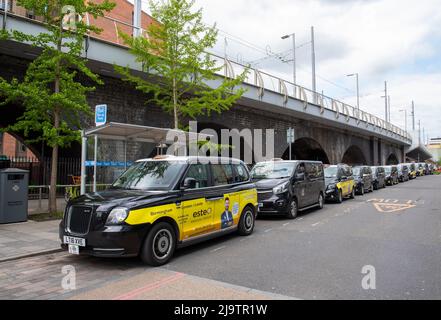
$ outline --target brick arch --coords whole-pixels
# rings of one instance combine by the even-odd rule
[[[291,159],[296,160],[313,160],[322,161],[323,163],[330,164],[329,158],[327,154],[319,142],[314,139],[308,137],[304,137],[296,140],[291,146]],[[283,159],[289,159],[289,146],[285,151],[282,156]]]
[[[395,165],[399,163],[399,160],[396,154],[395,153],[391,153],[391,155],[390,153],[386,160],[386,165]]]
[[[362,150],[362,149],[355,145],[351,145],[345,152],[343,155],[341,162],[344,163],[351,165],[358,165],[367,164],[367,158]]]

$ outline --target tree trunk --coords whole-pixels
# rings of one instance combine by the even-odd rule
[[[51,167],[50,185],[49,196],[49,212],[54,215],[57,211],[57,196],[56,198],[57,193],[56,186],[57,186],[58,162],[58,151],[59,147],[57,143],[53,146],[52,152]],[[56,71],[54,83],[54,93],[59,93],[60,89],[60,63],[58,60],[56,67]],[[54,127],[57,131],[58,135],[58,129],[60,125],[60,110],[56,106],[53,112]],[[57,42],[57,50],[61,53],[62,41],[62,22],[61,20],[59,25],[60,31],[60,35]],[[60,6],[57,10],[61,10]]]
[[[56,193],[57,177],[58,149],[58,145],[55,145],[52,150],[51,169],[50,183],[49,198],[49,211],[52,215],[53,214],[57,212]]]
[[[177,104],[177,89],[176,80],[177,79],[173,78],[173,98],[174,116],[174,127],[175,129],[179,129],[178,115]]]

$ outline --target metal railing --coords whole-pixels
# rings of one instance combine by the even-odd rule
[[[286,80],[249,66],[232,61],[211,53],[209,53],[213,58],[221,69],[218,75],[232,78],[246,70],[250,71],[244,81],[244,83],[254,86],[258,89],[256,99],[262,99],[267,91],[275,92],[281,95],[281,104],[285,106],[289,98],[296,99],[303,102],[303,108],[305,112],[311,104],[320,107],[320,114],[323,115],[325,109],[333,112],[336,120],[343,119],[348,123],[351,119],[355,119],[357,127],[364,128],[370,127],[384,135],[400,138],[410,144],[412,140],[411,135],[404,130],[376,116],[338,100],[298,85]],[[128,33],[132,33],[134,29],[138,29],[141,35],[145,35],[145,30],[141,28],[108,16],[105,16],[97,19],[93,19],[101,28],[105,28],[106,32],[101,35],[91,34],[90,37],[100,39],[100,40],[126,47],[119,37],[118,30]],[[83,19],[86,23],[90,23],[91,19],[87,14]],[[6,11],[4,14],[4,25],[6,20]],[[18,15],[12,12],[7,15]]]
[[[43,202],[49,198],[49,194],[50,186],[48,185],[30,185],[28,188],[28,200],[38,200],[38,208],[39,210],[43,208]],[[57,185],[57,198],[64,198],[65,192],[66,192],[66,188],[70,187],[74,187],[80,189],[80,185]],[[111,184],[96,184],[97,191],[102,191],[107,189]],[[86,184],[86,192],[93,192],[93,184]]]

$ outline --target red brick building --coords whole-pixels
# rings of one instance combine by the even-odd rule
[[[16,139],[15,137],[10,134],[6,133],[0,133],[0,155],[4,155],[11,158],[36,158],[35,154],[28,148],[27,148],[25,144]]]
[[[111,11],[105,14],[105,17],[100,17],[95,19],[91,16],[82,17],[84,21],[103,29],[100,35],[92,34],[92,36],[114,43],[123,44],[123,40],[118,36],[118,30],[130,35],[133,35],[134,13],[134,5],[127,0],[110,0],[116,4],[115,8]],[[32,11],[23,8],[16,5],[15,0],[12,4],[10,1],[9,10],[10,11],[15,14],[40,21],[43,20],[39,17],[35,16]],[[144,31],[154,20],[147,13],[142,12],[141,19],[141,27]],[[96,3],[100,3],[104,0],[90,0]]]
[[[116,4],[115,8],[110,12],[106,13],[104,18],[101,17],[96,19],[90,16],[88,18],[90,23],[102,29],[102,32],[98,35],[93,36],[101,39],[115,43],[123,44],[123,40],[118,36],[118,30],[130,35],[133,35],[133,30],[132,26],[134,25],[134,5],[126,0],[110,0]],[[141,27],[144,31],[154,20],[146,12],[142,12],[141,19]],[[103,2],[102,0],[92,0],[97,3]]]

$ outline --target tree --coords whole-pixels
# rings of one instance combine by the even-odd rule
[[[207,27],[202,21],[202,9],[192,12],[194,0],[163,0],[159,2],[150,1],[150,10],[155,21],[146,29],[146,36],[133,37],[120,33],[138,62],[142,63],[145,71],[149,75],[147,79],[132,74],[129,69],[115,66],[116,70],[123,75],[125,80],[134,84],[137,89],[152,95],[148,102],[154,103],[173,115],[175,130],[183,126],[180,122],[181,116],[187,116],[193,118],[199,115],[215,112],[219,113],[230,108],[244,93],[243,89],[232,89],[244,80],[246,72],[242,73],[236,79],[224,78],[221,85],[213,89],[206,82],[220,78],[214,74],[223,68],[215,66],[215,60],[205,51],[216,44],[217,31],[215,26]]]
[[[102,84],[100,80],[86,65],[86,60],[82,56],[85,35],[90,32],[100,33],[100,29],[94,26],[86,24],[80,17],[87,13],[96,18],[113,9],[114,4],[106,0],[99,4],[82,0],[18,0],[18,5],[33,11],[35,15],[43,17],[47,31],[36,35],[30,35],[14,30],[8,35],[11,39],[22,42],[27,42],[42,49],[41,53],[28,67],[23,82],[13,78],[10,82],[0,78],[0,95],[3,105],[13,101],[20,101],[26,109],[15,124],[11,125],[7,130],[24,132],[25,137],[29,137],[31,133],[39,138],[27,141],[44,141],[52,148],[52,152],[49,199],[49,212],[56,213],[56,200],[57,166],[59,147],[64,147],[81,138],[79,133],[81,116],[89,116],[93,113],[87,103],[86,94],[96,88],[92,86],[86,86],[78,81],[78,72],[98,84]]]

